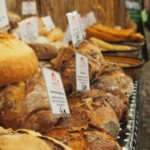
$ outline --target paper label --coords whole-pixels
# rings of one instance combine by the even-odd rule
[[[84,25],[81,15],[79,13],[79,18],[80,28],[81,40],[83,41],[86,36],[85,28]]]
[[[93,11],[89,12],[86,16],[82,17],[83,22],[84,26],[84,28],[89,28],[87,27],[91,26],[97,22],[96,18],[93,12],[91,12]]]
[[[135,2],[127,1],[124,3],[126,4],[126,8],[131,9],[140,10],[140,6],[139,2]]]
[[[51,104],[52,112],[55,115],[61,115],[63,110],[64,113],[64,109],[67,114],[70,114],[70,110],[69,109],[67,100],[66,96],[62,82],[61,78],[59,73],[54,71],[50,69],[44,68],[42,68],[45,81],[48,93],[50,104]]]
[[[76,53],[76,89],[79,90],[90,90],[90,86],[89,75],[89,73],[88,58],[87,57],[82,55],[78,53]]]
[[[78,46],[79,43],[82,39],[82,35],[80,31],[81,31],[80,26],[79,16],[77,12],[75,11],[71,13],[68,13],[66,14],[68,19],[69,25],[70,30],[73,44],[75,47]]]
[[[35,15],[37,13],[36,2],[34,1],[23,1],[22,4],[22,14],[25,15]]]
[[[8,17],[7,13],[6,4],[5,0],[0,0],[0,28],[2,28],[8,25],[9,25]]]
[[[55,25],[51,17],[52,16],[44,16],[46,17],[42,17],[42,20],[45,26],[48,30],[51,30],[55,28]]]
[[[19,25],[19,28],[21,39],[23,42],[29,42],[34,40],[38,35],[38,30],[39,32],[38,26],[38,22],[36,17],[31,17],[33,18],[29,18],[20,22],[18,25]]]

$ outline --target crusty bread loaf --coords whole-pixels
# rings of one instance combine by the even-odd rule
[[[68,129],[61,127],[55,127],[47,131],[47,133],[45,133],[45,135],[53,138],[62,142],[73,149],[74,150],[88,150],[88,146],[87,141],[83,132],[81,131],[73,131],[72,133],[72,130],[68,128]]]
[[[109,103],[110,105],[114,110],[119,120],[121,120],[125,118],[128,110],[127,108],[128,108],[126,104],[124,103],[123,99],[122,99],[116,94],[110,93],[112,92],[105,91],[101,89],[92,89],[89,91],[84,91],[86,92],[80,91],[82,92],[76,92],[71,95],[73,97],[77,97],[81,98],[82,97],[83,99],[91,97],[95,97],[95,96],[99,97],[103,100]]]
[[[105,131],[111,135],[116,138],[119,132],[119,127],[120,127],[118,119],[114,111],[108,103],[99,97],[88,98],[83,100],[82,98],[74,97],[68,99],[69,103],[70,110],[71,114],[70,119],[70,126],[71,126],[76,130],[85,129],[89,128],[89,126],[90,124],[98,128],[104,129]],[[66,122],[64,118],[61,118],[58,123],[59,126],[66,126]]]
[[[25,149],[32,150],[73,150],[62,143],[50,137],[43,136],[39,133],[33,131],[27,130],[22,130],[14,131],[10,129],[4,130],[6,129],[0,128],[0,149],[3,150],[27,150]]]
[[[59,118],[54,118],[50,110],[50,106],[46,88],[43,77],[42,79],[39,72],[39,75],[37,75],[31,79],[27,82],[22,82],[14,84],[11,84],[5,87],[0,94],[0,125],[1,125],[6,128],[10,128],[10,127],[14,129],[22,128],[31,129],[38,132],[43,133],[47,131],[47,130],[55,125],[58,119]]]
[[[52,60],[53,68],[56,70],[60,72],[63,82],[65,90],[68,95],[73,91],[75,91],[76,87],[76,76],[75,71],[76,73],[75,62],[75,53],[77,53],[77,52],[86,56],[87,58],[88,56],[89,71],[89,75],[90,81],[100,76],[102,73],[106,65],[105,61],[98,47],[97,47],[86,41],[85,41],[81,43],[80,42],[79,49],[75,49],[71,47],[65,47],[61,48],[55,60],[53,62]]]
[[[38,65],[38,61],[36,56],[32,49],[22,42],[18,40],[14,37],[8,34],[0,34],[0,87],[11,83],[18,82],[23,80],[27,80],[29,78],[37,72]]]
[[[50,130],[46,133],[46,135],[54,138],[62,142],[70,147],[74,150],[121,150],[121,148],[117,142],[109,135],[104,131],[95,129],[92,129],[84,131],[72,131],[72,130],[61,127],[57,127]]]
[[[128,97],[130,97],[132,94],[134,90],[134,86],[132,78],[124,73],[122,70],[118,69],[117,70],[109,71],[101,76],[97,79],[93,82],[96,82],[91,86],[94,88],[101,88],[105,90],[106,91],[110,91],[119,90],[123,93]]]

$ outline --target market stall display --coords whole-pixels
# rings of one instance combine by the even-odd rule
[[[36,18],[38,23],[37,26],[38,30],[36,36],[24,43],[20,41],[20,30],[17,26],[18,22],[23,20],[15,13],[9,12],[9,17],[10,27],[9,34],[4,34],[0,33],[0,110],[0,126],[7,128],[13,128],[6,130],[0,127],[0,149],[4,150],[7,149],[16,149],[16,144],[22,149],[26,148],[21,144],[23,140],[26,146],[31,145],[30,149],[65,150],[103,150],[107,149],[114,150],[120,150],[131,147],[132,143],[124,143],[121,140],[125,141],[126,133],[131,137],[130,139],[133,143],[133,137],[135,125],[136,111],[136,102],[135,93],[137,81],[133,82],[136,78],[126,72],[129,67],[134,72],[134,67],[139,70],[142,66],[144,62],[139,59],[135,59],[119,57],[109,57],[103,56],[104,52],[115,52],[120,55],[118,52],[122,52],[126,55],[129,55],[125,52],[138,52],[133,56],[138,58],[139,50],[144,42],[144,36],[138,33],[135,33],[135,29],[125,29],[120,27],[115,28],[116,23],[123,19],[125,11],[121,14],[122,16],[113,22],[112,20],[99,22],[85,29],[87,36],[75,44],[70,42],[69,45],[63,43],[64,37],[64,27],[66,27],[65,20],[59,24],[58,22],[64,19],[64,16],[57,20],[58,13],[55,12],[54,5],[56,1],[47,2],[47,6],[39,0],[37,6],[38,10],[37,14],[42,14],[43,8],[51,5],[54,13],[52,17],[58,26],[48,29],[40,17]],[[53,107],[50,102],[47,84],[45,78],[43,67],[47,68],[59,73],[62,80],[70,111],[70,114],[65,112],[60,105],[60,115],[53,114]],[[77,53],[87,58],[87,65],[89,69],[89,90],[83,89],[80,92],[77,88],[77,78],[76,74],[78,67],[76,64],[76,55]],[[105,1],[97,1],[94,11],[98,18],[98,14],[95,9],[104,9],[98,4],[103,4]],[[59,89],[58,85],[58,81],[53,73],[52,79],[55,86],[53,88]],[[68,3],[67,8],[71,9],[76,6],[81,7],[79,1],[74,2],[73,7]],[[119,2],[110,1],[109,8],[113,7],[114,13],[116,13],[114,9]],[[80,67],[84,73],[85,67],[85,62],[82,57]],[[60,95],[58,97],[54,95],[57,101],[61,96],[61,91],[52,91]],[[34,31],[29,29],[32,26],[28,26],[28,34]],[[66,2],[61,1],[62,4],[59,11]],[[92,9],[86,3],[87,10]],[[89,0],[89,4],[94,3]],[[62,13],[66,11],[64,7]],[[105,15],[108,17],[109,12]],[[113,18],[113,14],[109,17]],[[131,122],[133,123],[131,128]],[[82,13],[84,14],[85,9]],[[17,40],[14,36],[18,38]]]

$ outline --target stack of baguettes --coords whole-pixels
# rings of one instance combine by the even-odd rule
[[[1,34],[0,37],[0,113],[0,126],[7,128],[13,128],[14,130],[22,128],[34,130],[46,135],[51,136],[69,146],[74,150],[78,149],[83,150],[94,150],[98,148],[101,150],[107,149],[111,150],[121,150],[121,148],[115,140],[119,132],[119,121],[127,118],[127,112],[129,104],[129,97],[131,96],[133,89],[133,82],[131,78],[124,74],[122,70],[110,67],[106,65],[103,56],[97,48],[88,42],[81,43],[78,50],[71,47],[65,47],[60,50],[58,55],[53,62],[53,68],[60,72],[66,90],[70,87],[75,87],[75,53],[79,52],[85,55],[89,58],[90,79],[91,85],[91,90],[87,92],[75,92],[75,88],[73,88],[67,93],[71,114],[69,118],[69,124],[70,128],[66,128],[68,121],[62,117],[56,118],[53,115],[49,103],[47,92],[41,70],[37,72],[38,68],[38,61],[33,51],[27,45],[7,34]],[[0,149],[2,146],[0,142]],[[1,150],[6,150],[5,148]]]
[[[105,41],[115,42],[126,41],[140,41],[144,39],[143,35],[142,35],[139,33],[133,33],[135,32],[131,29],[117,29],[105,26],[99,23],[95,24],[86,29],[87,36],[90,37],[96,37]]]

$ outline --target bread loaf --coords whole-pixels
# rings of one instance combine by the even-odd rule
[[[98,47],[95,46],[86,41],[84,41],[79,45],[79,49],[76,49],[71,47],[67,47],[61,48],[55,60],[54,62],[53,60],[53,68],[61,73],[61,75],[64,85],[65,90],[67,94],[69,94],[76,89],[76,74],[75,59],[75,55],[77,52],[84,55],[88,57],[89,67],[89,74],[90,80],[92,80],[100,76],[102,73],[105,67],[106,66],[105,61]]]
[[[72,131],[72,130],[68,128],[68,129],[61,127],[55,127],[47,131],[47,133],[45,133],[45,135],[53,138],[57,140],[62,142],[73,149],[74,150],[88,150],[88,146],[86,138],[83,132],[81,131]]]
[[[132,95],[134,88],[134,86],[132,78],[125,74],[122,70],[118,69],[116,70],[115,70],[108,72],[105,74],[104,74],[100,77],[93,82],[95,82],[92,87],[95,88],[101,88],[105,90],[105,91],[109,90],[110,91],[119,90],[123,93],[128,97],[130,97]]]
[[[56,127],[47,132],[46,136],[51,136],[56,139],[62,142],[70,147],[74,150],[121,150],[121,148],[117,142],[109,135],[104,131],[95,129],[92,129],[84,131],[73,131],[70,129],[68,129],[60,127]]]
[[[45,137],[40,134],[33,131],[25,130],[21,130],[15,131],[8,129],[10,130],[6,130],[2,128],[0,128],[0,149],[3,150],[27,150],[25,149],[32,150],[73,150],[62,143],[52,138],[48,137],[45,136]]]
[[[28,79],[32,76],[37,72],[38,64],[38,62],[37,58],[32,49],[22,42],[18,40],[14,37],[8,34],[0,34],[0,87],[4,85],[5,85],[16,82],[23,81]]]
[[[116,94],[110,93],[112,92],[105,91],[101,89],[90,89],[92,90],[85,92],[87,91],[83,92],[78,92],[74,93],[70,96],[75,97],[81,98],[82,97],[83,99],[91,97],[95,97],[95,96],[99,97],[103,100],[109,103],[110,105],[114,110],[119,120],[121,120],[125,118],[127,114],[128,110],[128,107],[127,106],[121,98]]]
[[[70,120],[70,126],[74,128],[76,130],[81,130],[82,128],[86,129],[90,127],[88,126],[91,124],[96,127],[99,128],[103,129],[107,132],[114,137],[115,137],[118,135],[119,129],[119,122],[117,117],[114,111],[108,103],[99,97],[88,98],[83,100],[82,98],[73,97],[68,99],[71,113]],[[58,123],[59,126],[66,126],[66,122],[64,118],[61,118]]]
[[[0,125],[1,125],[6,128],[10,128],[10,127],[14,129],[22,128],[31,129],[38,132],[43,133],[45,132],[56,124],[58,119],[53,117],[51,111],[49,102],[46,87],[44,81],[44,79],[39,75],[35,77],[34,77],[27,82],[23,82],[16,84],[12,84],[4,88],[0,94]]]

